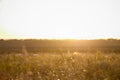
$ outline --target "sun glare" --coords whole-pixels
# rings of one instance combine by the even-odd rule
[[[61,1],[52,0],[46,1],[48,0],[3,0],[2,3],[1,11],[0,18],[1,16],[1,21],[0,21],[5,32],[3,36],[1,37],[5,38],[4,35],[7,34],[10,36],[7,38],[35,38],[40,39],[38,38],[58,39],[68,39],[66,38],[73,39],[87,39],[106,38],[119,38],[120,33],[119,30],[120,22],[119,24],[120,18],[120,10],[119,12],[120,7],[119,5],[120,1],[118,0],[115,2],[113,0],[109,1],[105,0],[106,1],[98,1],[90,0],[92,1],[87,0],[81,1],[83,0],[59,0]]]

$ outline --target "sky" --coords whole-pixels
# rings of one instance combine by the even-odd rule
[[[0,0],[0,38],[7,39],[24,39],[28,38],[45,39],[90,39],[109,38],[120,38],[120,0]]]

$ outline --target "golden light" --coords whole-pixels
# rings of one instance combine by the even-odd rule
[[[120,10],[119,12],[120,7],[119,5],[120,1],[115,2],[113,3],[105,1],[93,1],[95,0],[90,1],[86,0],[82,1],[74,0],[59,0],[61,1],[52,0],[46,1],[48,0],[3,0],[2,3],[1,12],[0,17],[1,15],[1,25],[3,26],[5,33],[3,34],[9,34],[9,36],[12,36],[7,38],[43,38],[54,39],[52,38],[59,39],[67,39],[65,38],[74,39],[87,39],[106,38],[112,37],[115,38],[119,38],[120,33],[119,30],[120,22],[119,24],[120,18]]]

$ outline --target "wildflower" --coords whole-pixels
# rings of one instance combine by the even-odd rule
[[[83,69],[83,72],[87,72],[87,70]]]
[[[73,55],[79,55],[79,52],[74,52]]]

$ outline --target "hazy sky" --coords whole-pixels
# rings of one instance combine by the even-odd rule
[[[120,0],[1,0],[0,3],[0,38],[74,38],[83,39],[104,38],[120,38]]]

